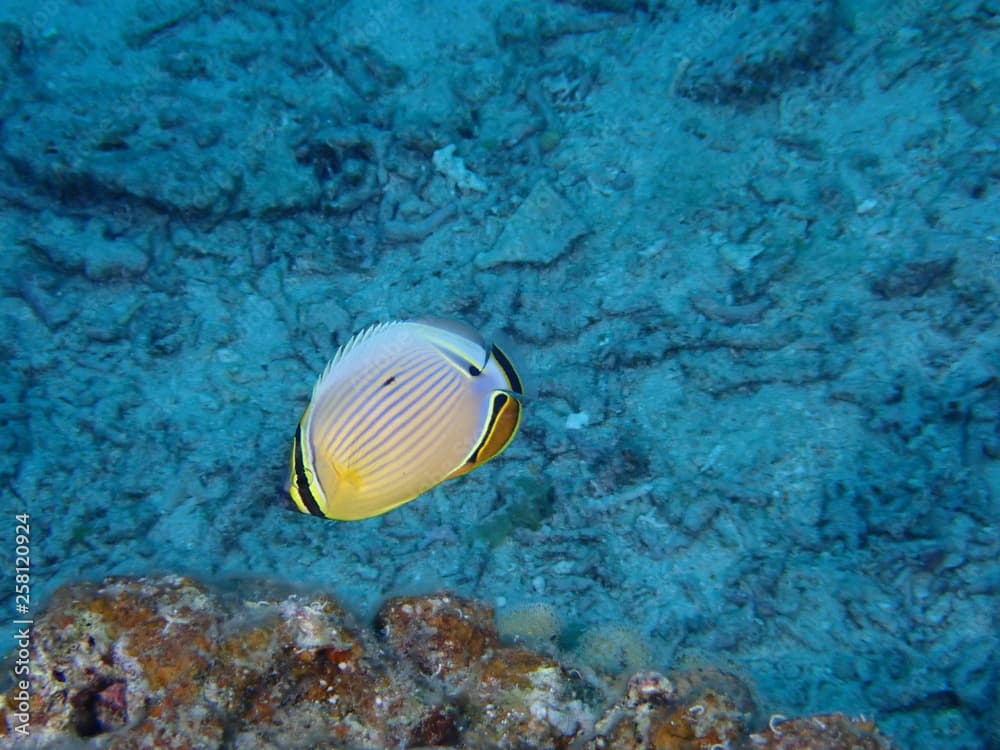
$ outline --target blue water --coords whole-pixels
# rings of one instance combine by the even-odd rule
[[[491,602],[510,621],[540,602],[558,611],[562,655],[586,662],[594,628],[621,624],[651,667],[715,663],[753,682],[762,706],[786,715],[835,710],[872,716],[903,747],[1000,748],[998,622],[1000,483],[998,135],[1000,8],[995,2],[626,2],[294,2],[7,2],[0,9],[0,392],[5,568],[12,571],[15,513],[31,514],[32,614],[58,586],[118,573],[181,572],[212,580],[234,575],[293,580],[331,591],[364,616],[389,595],[447,588]],[[521,435],[501,458],[379,519],[341,524],[289,512],[282,496],[292,435],[316,377],[337,346],[368,323],[430,314],[462,318],[504,344],[530,389]]]

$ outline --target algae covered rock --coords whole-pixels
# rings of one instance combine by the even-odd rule
[[[477,269],[489,269],[507,264],[547,265],[553,262],[572,247],[573,243],[588,231],[588,227],[581,217],[581,212],[547,182],[543,180],[538,182],[506,225],[493,247],[480,253],[475,259]]]
[[[390,600],[380,612],[376,621],[381,633],[396,651],[444,689],[463,698],[468,723],[463,734],[464,741],[474,747],[499,747],[514,746],[553,747],[562,745],[594,722],[594,709],[582,700],[587,690],[554,660],[526,649],[502,645],[494,621],[492,609],[476,602],[446,594],[427,597],[406,597]]]
[[[377,649],[370,634],[357,629],[339,605],[324,595],[304,597],[291,593],[245,598],[240,592],[212,590],[185,577],[114,579],[61,588],[33,629],[27,731],[39,742],[106,736],[118,747],[206,748],[223,746],[231,735],[239,747],[313,748],[320,737],[333,737],[361,747],[399,746],[410,741],[435,708],[425,712],[414,685],[402,675],[391,675],[371,653]],[[11,710],[4,715],[8,733],[19,732],[19,717]],[[6,706],[17,705],[10,695]]]
[[[14,658],[30,667],[0,702],[0,747],[14,747],[27,735],[34,747],[66,747],[91,738],[109,748],[386,748],[437,747],[500,748],[663,748],[698,750],[721,746],[736,747],[890,750],[893,746],[870,721],[833,714],[761,722],[748,690],[732,675],[709,669],[672,673],[645,671],[634,674],[617,695],[610,693],[609,681],[564,665],[556,658],[501,641],[490,606],[448,593],[396,598],[384,603],[372,628],[361,627],[334,599],[323,593],[308,594],[260,581],[210,586],[177,576],[111,579],[62,587],[38,617]]]
[[[773,98],[798,77],[821,66],[828,56],[836,25],[834,6],[829,0],[810,0],[806,2],[788,2],[750,3],[720,8],[718,16],[705,26],[706,32],[696,39],[693,55],[687,60],[677,84],[678,93],[699,101],[746,105]]]
[[[890,750],[893,746],[890,740],[878,733],[874,721],[863,718],[853,719],[838,713],[817,715],[787,720],[778,716],[772,717],[767,729],[751,737],[754,747],[760,750]]]

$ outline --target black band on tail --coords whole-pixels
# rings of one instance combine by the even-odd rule
[[[297,428],[293,441],[292,460],[292,468],[295,479],[295,486],[306,510],[312,515],[325,518],[325,514],[321,510],[313,494],[305,471],[303,450],[301,440],[301,423]]]

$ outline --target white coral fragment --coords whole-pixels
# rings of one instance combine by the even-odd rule
[[[432,159],[435,169],[447,178],[451,183],[464,192],[472,191],[485,193],[488,189],[485,181],[467,168],[462,158],[455,154],[456,145],[450,144],[434,151]]]

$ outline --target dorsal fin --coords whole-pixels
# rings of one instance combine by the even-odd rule
[[[423,316],[413,320],[413,322],[437,328],[454,334],[466,339],[475,344],[485,351],[489,352],[489,347],[479,331],[462,321],[431,316]]]
[[[344,344],[338,350],[333,357],[327,364],[315,384],[312,393],[314,400],[334,368],[349,352],[374,335],[391,327],[402,324],[399,320],[380,323],[375,323],[360,331],[353,336]]]

